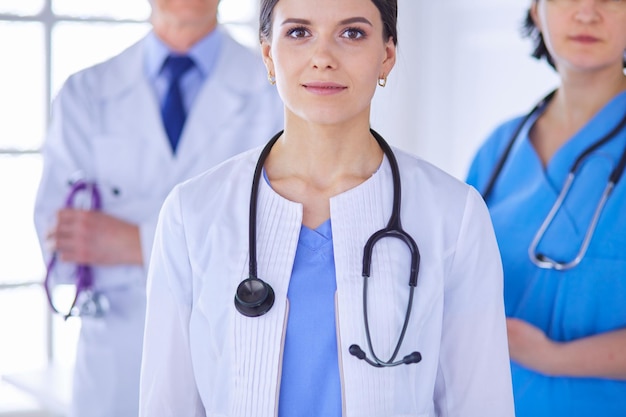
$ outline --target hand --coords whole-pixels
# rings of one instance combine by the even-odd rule
[[[522,320],[513,318],[507,318],[507,331],[508,337],[510,358],[515,362],[525,367],[539,372],[545,374],[550,375],[551,371],[558,359],[558,352],[559,344],[551,340],[538,328]]]
[[[138,227],[104,213],[95,211],[89,211],[78,209],[62,209],[57,214],[57,224],[48,235],[52,247],[59,255],[62,261],[93,265],[143,264]]]

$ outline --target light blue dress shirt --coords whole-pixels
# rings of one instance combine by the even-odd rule
[[[181,77],[181,86],[185,111],[189,111],[203,84],[210,76],[215,66],[222,42],[222,34],[219,28],[213,31],[193,45],[187,54],[196,64]],[[158,38],[154,32],[150,32],[147,36],[145,43],[146,47],[145,52],[144,69],[146,76],[154,90],[161,108],[169,85],[167,77],[160,72],[164,62],[169,54],[176,54]]]

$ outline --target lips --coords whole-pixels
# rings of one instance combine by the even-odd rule
[[[570,39],[576,42],[585,43],[592,43],[599,42],[599,39],[593,36],[584,34],[579,35],[571,36]]]
[[[343,85],[335,83],[329,82],[310,82],[302,85],[306,90],[315,94],[325,95],[336,94],[342,92],[348,88]]]

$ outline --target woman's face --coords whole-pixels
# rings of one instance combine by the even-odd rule
[[[278,90],[285,104],[288,117],[292,114],[306,121],[321,124],[338,124],[360,117],[369,119],[370,104],[379,78],[387,76],[395,63],[395,46],[392,40],[383,40],[383,26],[379,10],[370,0],[279,0],[273,11],[272,39],[262,42],[263,57],[269,72],[275,76]]]
[[[554,60],[558,70],[592,71],[616,66],[621,71],[623,67],[624,52],[626,48],[626,0],[539,0],[534,2],[531,11],[535,23],[541,32],[547,47]]]

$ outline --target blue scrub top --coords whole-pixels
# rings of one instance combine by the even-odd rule
[[[539,268],[530,261],[528,249],[534,236],[555,201],[576,158],[590,145],[611,131],[626,114],[626,92],[615,97],[586,125],[556,152],[545,169],[529,140],[528,133],[537,117],[531,118],[521,132],[487,202],[489,207],[503,260],[505,284],[505,304],[507,316],[519,318],[539,327],[553,340],[566,342],[608,331],[626,328],[626,174],[619,182],[605,206],[586,254],[580,264],[571,270],[561,271]],[[626,381],[590,378],[549,377],[512,363],[512,371],[517,417],[586,417],[591,416],[626,417]],[[538,247],[537,251],[557,260],[572,260],[577,253],[610,174],[626,147],[626,128],[617,136],[587,157],[579,170],[569,195]],[[480,191],[484,189],[497,161],[520,122],[519,118],[502,125],[491,135],[479,151],[470,169],[467,181]]]
[[[330,219],[313,231],[302,225],[292,273],[288,291],[289,313],[283,357],[283,363],[279,402],[279,417],[342,417],[341,387],[340,383],[336,332],[335,307],[336,279]]]

